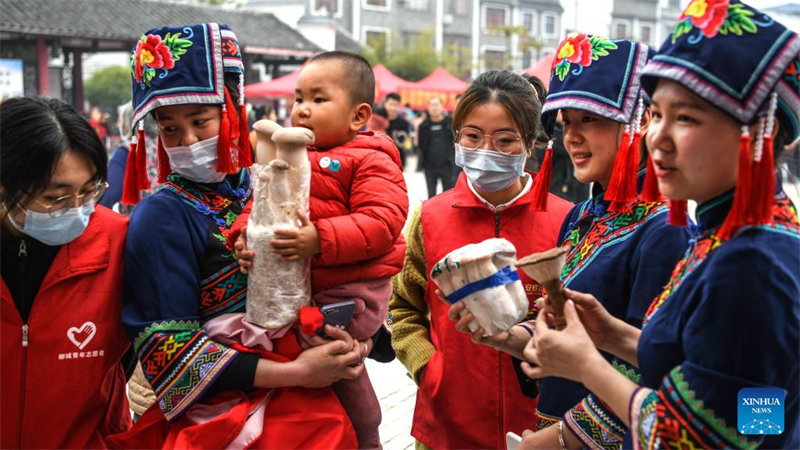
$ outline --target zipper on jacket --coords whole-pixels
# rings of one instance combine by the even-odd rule
[[[22,386],[26,386],[27,362],[27,353],[29,334],[29,324],[22,324],[22,359],[20,381]],[[18,422],[19,426],[18,431],[18,443],[17,448],[23,448],[24,423],[23,425],[25,406],[25,390],[24,388],[20,390],[20,399],[18,412],[19,416]]]
[[[495,237],[498,238],[500,237],[500,216],[499,212],[495,212]]]
[[[22,358],[20,382],[22,386],[26,386],[27,364],[27,350],[29,342],[29,325],[23,322],[22,329],[21,345],[22,347]],[[27,257],[27,245],[26,240],[22,239],[19,246],[18,255],[20,259],[20,267],[19,271],[21,295],[25,298],[25,265]],[[18,442],[17,448],[23,448],[24,421],[25,401],[25,389],[20,389],[19,417]]]
[[[22,238],[19,245],[18,256],[20,261],[19,270],[19,291],[20,299],[24,302],[26,301],[25,278],[26,261],[28,256],[27,251],[27,245],[26,241]]]

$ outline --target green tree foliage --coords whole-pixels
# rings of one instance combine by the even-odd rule
[[[85,82],[85,95],[87,100],[93,105],[106,109],[116,107],[131,100],[131,77],[129,68],[122,66],[111,66],[104,69],[97,71],[90,79]]]
[[[440,63],[440,56],[433,47],[432,33],[428,32],[407,36],[404,42],[396,37],[397,33],[392,32],[387,43],[386,35],[381,35],[370,41],[363,55],[374,65],[380,63],[384,64],[388,69],[398,76],[413,81],[417,81],[431,73]]]

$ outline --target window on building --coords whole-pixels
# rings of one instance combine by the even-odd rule
[[[528,34],[532,35],[536,33],[535,26],[535,16],[533,12],[522,12],[522,26]]]
[[[671,8],[680,8],[680,0],[669,0],[668,5]]]
[[[503,69],[504,67],[505,52],[501,51],[493,50],[486,50],[485,53],[486,69]]]
[[[388,2],[388,0],[366,0],[366,5],[376,7],[386,7]]]
[[[339,13],[339,0],[313,0],[314,9],[314,13],[317,14],[328,15],[332,16]]]
[[[468,12],[468,0],[445,0],[445,10],[451,14],[462,15],[466,15]]]
[[[364,33],[364,39],[365,45],[371,48],[376,50],[381,49],[385,50],[388,43],[388,33],[383,30],[366,30]]]
[[[487,7],[485,11],[485,28],[496,27],[502,27],[506,25],[506,10],[502,8]]]
[[[430,34],[419,32],[407,31],[403,33],[405,45],[411,48],[416,48],[422,45],[426,46],[431,45],[430,38],[431,38]]]
[[[532,64],[532,52],[528,51],[522,53],[522,68],[525,69],[531,66]]]
[[[626,23],[617,23],[614,28],[614,38],[617,39],[626,39],[628,38],[628,34],[627,25]]]
[[[556,29],[556,17],[550,14],[546,14],[542,17],[544,17],[544,35],[549,36],[553,36],[557,34]]]
[[[400,3],[404,5],[406,9],[419,10],[429,10],[429,0],[400,0]]]
[[[640,41],[644,43],[649,44],[651,41],[652,33],[651,28],[650,26],[646,26],[642,25],[640,29]]]

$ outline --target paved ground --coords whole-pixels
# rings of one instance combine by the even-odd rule
[[[414,443],[414,438],[410,436],[410,432],[416,395],[416,387],[402,364],[396,360],[386,364],[382,364],[368,359],[366,365],[369,375],[381,405],[382,415],[382,423],[379,429],[382,444],[386,450],[394,450],[413,449]],[[409,192],[410,211],[417,207],[427,196],[427,190],[423,173],[414,171],[416,164],[416,157],[410,156],[406,165],[407,169],[404,174]]]

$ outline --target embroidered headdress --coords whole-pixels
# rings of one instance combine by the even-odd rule
[[[243,65],[239,45],[235,35],[227,26],[214,23],[206,23],[179,27],[167,27],[151,30],[143,34],[132,50],[131,62],[133,117],[133,128],[138,131],[132,142],[128,158],[122,199],[124,203],[135,204],[139,199],[139,190],[149,188],[149,182],[145,173],[145,155],[143,120],[147,114],[162,106],[197,104],[219,105],[223,108],[217,150],[217,171],[227,173],[233,173],[252,164],[252,157],[249,143],[243,87]],[[239,106],[234,105],[224,83],[224,73],[239,74]],[[169,161],[159,136],[158,149],[159,180],[163,182],[170,171]],[[232,142],[239,137],[238,146]]]
[[[772,132],[776,115],[780,117],[792,140],[798,136],[798,115],[800,111],[800,58],[800,37],[768,16],[737,0],[692,0],[682,14],[657,54],[645,68],[642,80],[645,89],[652,94],[659,79],[663,78],[675,81],[740,122],[744,126],[740,141],[739,170],[733,206],[720,232],[721,237],[729,236],[743,225],[768,223],[771,219],[771,211],[775,190],[775,180],[772,147]],[[758,136],[750,137],[747,126],[759,120]]]
[[[611,209],[617,210],[636,199],[636,174],[641,133],[638,125],[644,110],[644,100],[640,82],[640,75],[651,54],[649,46],[625,40],[611,40],[598,36],[580,33],[570,33],[558,46],[551,70],[550,91],[542,109],[542,121],[550,134],[558,111],[567,108],[587,111],[612,120],[626,124],[626,130],[616,156],[611,179],[605,197],[612,201]],[[532,208],[544,211],[552,172],[552,140],[548,145],[535,187]]]

